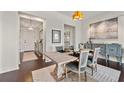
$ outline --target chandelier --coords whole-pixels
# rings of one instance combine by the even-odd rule
[[[84,14],[80,11],[75,11],[73,15],[72,14],[72,19],[75,20],[82,20],[84,18]]]

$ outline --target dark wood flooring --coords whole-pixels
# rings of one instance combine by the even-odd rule
[[[32,79],[32,73],[30,73],[34,70],[40,69],[48,66],[54,64],[53,62],[46,63],[41,59],[43,58],[38,56],[39,59],[34,61],[25,62],[21,62],[21,64],[19,66],[19,70],[17,70],[1,74],[0,75],[0,82],[30,82],[34,81]],[[121,74],[119,80],[119,82],[123,82],[124,80],[124,64],[121,65],[123,66],[119,66],[119,63],[113,62],[109,62],[109,65],[107,64],[110,68],[115,68],[113,69],[121,70]],[[98,64],[100,64],[106,66],[105,60],[101,59],[98,59]]]
[[[1,74],[0,75],[0,82],[32,82],[33,81],[32,78],[32,73],[30,73],[34,70],[35,70],[46,67],[55,63],[51,62],[45,63],[42,58],[43,57],[38,56],[39,59],[34,61],[25,62],[21,62],[21,64],[19,66],[19,70],[17,70],[5,73]],[[22,56],[22,53],[21,54]]]

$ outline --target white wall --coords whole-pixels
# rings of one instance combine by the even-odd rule
[[[118,33],[120,45],[121,43],[123,48],[124,48],[124,16],[120,16],[118,19],[118,29],[119,33]]]
[[[118,39],[116,40],[106,40],[108,39],[104,40],[106,39],[102,40],[93,40],[93,42],[102,43],[114,43],[112,42],[117,43],[115,42],[122,44],[123,48],[124,46],[124,12],[106,12],[106,13],[100,16],[101,15],[97,16],[96,16],[93,18],[83,21],[82,26],[82,31],[83,29],[82,34],[82,42],[84,42],[88,41],[89,35],[88,31],[89,33],[88,29],[89,31],[89,24],[104,20],[116,17],[118,16]]]
[[[64,32],[70,32],[70,45],[75,45],[75,27],[66,25],[64,27]]]
[[[70,18],[57,12],[51,11],[53,12],[46,11],[48,12],[24,12],[27,13],[43,18],[46,22],[45,28],[46,34],[45,32],[46,36],[46,50],[49,51],[55,51],[55,46],[64,45],[64,37],[63,39],[64,35],[64,24],[66,24],[71,25],[76,27],[75,34],[76,42],[75,40],[76,49],[78,49],[78,43],[82,42],[81,41],[80,38],[81,34],[80,36],[81,28],[81,22],[77,21],[76,22],[72,20],[71,16]],[[61,31],[61,43],[59,44],[53,44],[52,41],[52,29],[62,30]]]
[[[2,17],[1,21],[2,23],[2,27],[0,27],[0,28],[2,32],[2,42],[1,46],[2,44],[1,51],[2,49],[1,53],[2,52],[1,58],[2,56],[1,60],[2,58],[0,65],[1,65],[0,72],[1,73],[13,70],[18,69],[19,57],[19,50],[18,52],[19,46],[19,34],[18,25],[19,27],[18,22],[18,16],[17,12],[0,12],[2,13]]]
[[[2,64],[2,12],[0,12],[0,70],[1,72]]]

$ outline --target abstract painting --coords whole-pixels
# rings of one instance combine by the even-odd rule
[[[90,39],[117,39],[118,37],[118,18],[113,18],[111,19],[110,19],[98,22],[91,24],[90,25]]]

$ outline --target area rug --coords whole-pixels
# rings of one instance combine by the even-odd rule
[[[38,58],[35,54],[34,52],[24,52],[22,62],[32,61],[33,60],[37,60]]]
[[[89,68],[87,68],[87,72],[89,77],[99,82],[118,82],[121,72],[121,71],[110,68],[105,66],[99,65],[97,67],[97,73],[95,70],[93,76],[91,74],[91,69]]]
[[[95,71],[93,77],[91,74],[91,69],[87,67],[87,82],[117,82],[119,80],[120,74],[121,72],[117,70],[110,68],[100,65],[98,65],[98,69],[96,73]],[[32,72],[33,80],[35,82],[56,82],[56,80],[52,77],[51,72],[54,70],[55,66],[56,65],[53,65],[42,69],[36,70]],[[61,82],[78,82],[78,74],[72,72],[68,74],[68,77],[60,81]],[[81,74],[81,82],[84,82],[85,81],[84,74]]]

